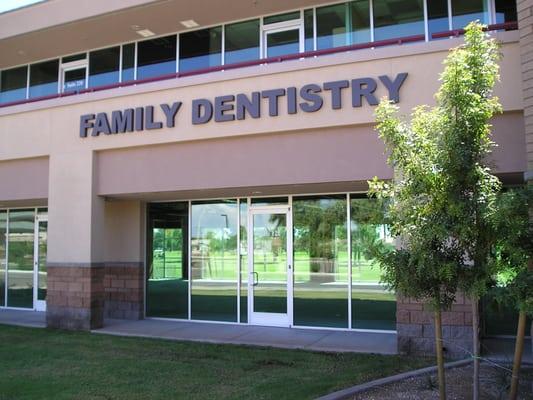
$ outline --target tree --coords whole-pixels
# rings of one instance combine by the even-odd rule
[[[498,300],[512,305],[519,314],[511,385],[509,399],[516,400],[518,392],[518,379],[523,351],[527,315],[533,316],[533,269],[532,265],[533,243],[533,225],[527,209],[533,204],[533,188],[520,188],[501,193],[498,199],[498,212],[494,216],[493,223],[497,233],[497,242],[495,248],[495,262],[499,264],[499,281],[505,290],[496,292],[504,294]]]
[[[452,50],[445,61],[435,107],[420,106],[414,109],[410,123],[398,116],[398,107],[387,101],[382,101],[376,110],[377,128],[390,154],[387,162],[395,168],[396,176],[392,184],[375,179],[369,183],[370,194],[388,202],[388,216],[392,232],[401,242],[401,248],[390,250],[381,249],[376,255],[384,267],[383,281],[403,295],[428,302],[434,309],[436,350],[438,369],[440,397],[445,399],[445,384],[442,348],[441,310],[451,307],[458,289],[464,290],[474,298],[473,310],[477,310],[479,297],[485,289],[492,273],[490,259],[494,236],[490,223],[499,182],[490,172],[484,161],[491,148],[489,119],[501,109],[497,100],[492,95],[492,89],[498,77],[498,45],[485,35],[480,24],[472,23],[466,27],[465,44]],[[477,379],[479,347],[476,321],[474,325],[474,360]],[[473,390],[476,396],[478,387],[475,382]]]

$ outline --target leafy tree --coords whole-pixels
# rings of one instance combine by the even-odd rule
[[[515,352],[509,399],[517,399],[518,389],[518,378],[522,358],[527,315],[533,316],[533,230],[533,225],[528,212],[533,203],[533,188],[520,188],[501,193],[498,199],[498,213],[494,214],[493,221],[497,234],[497,242],[495,248],[496,256],[494,261],[498,264],[499,276],[499,281],[505,289],[497,291],[500,302],[505,302],[513,306],[519,314]]]
[[[445,384],[442,348],[441,310],[451,307],[458,289],[465,290],[473,299],[475,356],[479,355],[477,320],[478,299],[488,284],[492,272],[490,258],[494,234],[490,223],[499,182],[490,172],[484,161],[491,148],[489,119],[501,109],[497,100],[491,94],[498,75],[499,52],[496,42],[486,37],[479,23],[471,23],[466,27],[465,44],[452,50],[444,62],[445,69],[440,78],[441,86],[437,94],[435,107],[419,106],[413,110],[410,124],[398,116],[398,107],[384,100],[376,110],[377,128],[390,153],[388,161],[395,169],[397,176],[391,184],[374,178],[370,183],[370,194],[388,202],[388,212],[392,233],[401,240],[401,248],[388,251],[382,248],[377,255],[384,268],[383,281],[403,295],[428,302],[434,310],[436,344],[440,397],[445,399]],[[478,387],[475,373],[474,386],[475,399]],[[478,358],[474,357],[475,371],[478,372]]]

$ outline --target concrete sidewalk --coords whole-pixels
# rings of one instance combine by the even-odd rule
[[[30,327],[45,328],[46,326],[46,313],[30,310],[24,310],[2,309],[0,312],[0,324],[1,324]]]
[[[135,321],[113,320],[106,320],[104,328],[92,331],[95,333],[122,336],[128,336],[158,338],[173,340],[260,346],[335,352],[353,352],[387,354],[397,354],[396,333],[375,333],[338,331],[318,329],[308,329],[265,327],[245,325],[220,324],[178,321],[168,321],[152,319]]]

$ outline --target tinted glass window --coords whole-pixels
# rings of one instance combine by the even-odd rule
[[[62,57],[62,63],[69,63],[69,62],[81,60],[86,59],[87,56],[86,53],[82,53],[78,54]]]
[[[33,271],[34,249],[34,210],[14,210],[9,212],[8,256],[8,262],[7,307],[14,307],[33,308]]]
[[[143,79],[173,73],[176,71],[176,38],[175,34],[170,36],[144,41],[138,43],[138,51],[137,56],[138,60],[137,65],[137,79]]]
[[[427,3],[428,17],[428,23],[429,39],[431,39],[433,34],[439,32],[444,32],[449,30],[449,25],[448,4],[447,0],[432,0]]]
[[[364,197],[351,199],[351,229],[352,285],[352,327],[356,329],[369,329],[392,330],[396,329],[396,295],[380,283],[381,271],[379,263],[371,256],[371,247],[379,243],[384,247],[393,248],[394,243],[388,228],[383,222],[383,210],[375,200]]]
[[[370,42],[371,38],[370,31],[370,8],[368,0],[358,0],[350,3],[351,21],[351,44],[365,43]]]
[[[260,57],[259,42],[260,37],[259,26],[259,20],[253,20],[233,24],[225,26],[225,64],[229,64],[244,61],[257,59]]]
[[[304,11],[304,23],[305,45],[305,51],[310,51],[314,50],[314,39],[313,41],[314,32],[313,9],[309,9]]]
[[[29,97],[36,97],[54,94],[58,92],[58,80],[59,60],[53,60],[36,64],[30,65],[30,80]]]
[[[120,47],[118,46],[112,48],[104,49],[92,52],[89,55],[89,87],[105,85],[119,82],[120,51]]]
[[[191,272],[192,276],[191,293],[191,319],[206,320],[237,321],[237,291],[238,281],[237,234],[238,227],[237,223],[239,210],[235,200],[193,203],[191,211]]]
[[[179,69],[181,72],[221,65],[222,27],[216,27],[186,33],[180,35],[180,60]]]
[[[188,318],[188,203],[184,202],[175,203],[162,203],[150,204],[148,208],[148,219],[146,261],[147,268],[146,301],[146,316],[179,318],[184,319]]]
[[[8,102],[26,99],[27,73],[27,66],[20,67],[1,71],[0,74],[0,102]]]
[[[290,54],[294,54],[299,52],[299,29],[292,29],[285,31],[271,33],[267,35],[267,57],[272,57]]]
[[[517,15],[516,2],[511,0],[495,0],[496,16],[496,23],[512,22],[517,21]]]
[[[295,197],[293,201],[294,291],[294,324],[302,326],[316,326],[348,328],[348,264],[346,196],[320,196],[315,197]]]
[[[374,12],[374,38],[376,41],[402,37],[420,34],[424,34],[425,29],[424,26],[423,0],[374,0],[373,4]]]
[[[452,0],[452,23],[453,29],[458,29],[463,28],[471,22],[471,21],[478,20],[482,23],[488,23],[488,9],[487,0]]]
[[[122,48],[123,53],[122,56],[122,80],[123,82],[127,81],[134,80],[134,68],[135,48],[135,44],[131,44],[123,45]]]
[[[337,4],[337,5],[322,7],[316,9],[317,41],[317,49],[322,49],[343,46],[348,44],[346,32],[346,4]]]
[[[277,15],[269,16],[264,18],[263,21],[264,25],[269,24],[281,22],[298,19],[300,18],[300,14],[299,10],[294,12],[286,13]]]

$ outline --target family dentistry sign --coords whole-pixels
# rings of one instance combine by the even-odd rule
[[[374,94],[379,85],[383,85],[388,92],[388,97],[391,101],[400,102],[400,89],[407,77],[408,73],[399,73],[393,79],[386,75],[380,76],[376,79],[372,78],[361,78],[349,80],[341,80],[326,82],[321,85],[317,84],[306,84],[300,88],[292,87],[266,90],[253,92],[249,95],[243,93],[219,96],[211,100],[203,98],[191,100],[191,121],[193,125],[207,124],[212,120],[216,123],[238,120],[244,120],[247,116],[251,118],[261,118],[262,114],[267,112],[269,117],[274,117],[278,115],[283,104],[288,114],[296,114],[300,112],[309,113],[318,111],[324,106],[324,97],[329,96],[331,109],[340,109],[346,106],[342,100],[342,92],[348,90],[351,94],[351,106],[355,108],[363,106],[363,99],[370,105],[374,106],[378,104],[378,100]],[[164,127],[173,128],[176,124],[176,118],[182,107],[182,102],[177,101],[172,104],[161,104],[159,108],[162,114],[162,119],[155,119],[155,111],[152,105],[122,110],[116,110],[109,113],[87,114],[80,116],[80,126],[79,131],[80,137],[107,135],[137,131],[160,129]],[[281,98],[285,100],[282,104]]]

